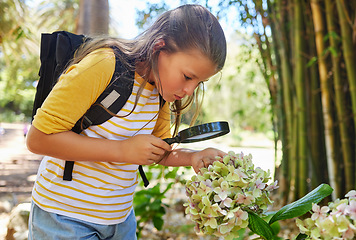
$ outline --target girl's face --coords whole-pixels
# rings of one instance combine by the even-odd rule
[[[207,80],[217,72],[216,65],[212,63],[212,61],[197,50],[193,50],[185,52],[178,52],[170,54],[164,51],[161,51],[158,58],[158,70],[160,78],[160,81],[155,81],[157,88],[165,101],[169,102],[173,102],[176,100],[180,100],[187,95],[191,96],[199,84],[199,83]]]

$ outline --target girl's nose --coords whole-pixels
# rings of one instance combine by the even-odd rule
[[[185,88],[184,89],[184,93],[185,91],[186,95],[192,96],[196,87],[198,87],[194,84],[186,84]]]

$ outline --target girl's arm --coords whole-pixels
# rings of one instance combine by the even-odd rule
[[[216,160],[216,156],[224,157],[226,153],[220,150],[213,148],[207,148],[203,150],[199,151],[183,148],[175,149],[169,153],[169,155],[160,162],[158,163],[165,166],[192,166],[196,173],[198,173],[202,167],[207,167],[212,164]]]
[[[118,162],[122,162],[143,165],[149,165],[162,159],[166,151],[171,151],[171,147],[161,139],[151,135],[137,135],[126,140],[119,141],[115,140],[101,139],[88,137],[77,134],[71,131],[67,131],[51,134],[46,134],[37,129],[32,125],[28,133],[26,142],[29,150],[34,153],[58,158],[61,159],[71,161],[95,161]]]

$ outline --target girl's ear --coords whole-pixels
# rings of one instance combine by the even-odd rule
[[[153,49],[154,51],[158,51],[163,47],[165,46],[165,41],[163,39],[159,39],[155,45],[154,45]]]

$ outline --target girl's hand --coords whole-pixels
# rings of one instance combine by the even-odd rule
[[[136,135],[126,140],[120,141],[120,156],[117,157],[119,162],[126,162],[141,165],[150,165],[158,162],[164,157],[166,152],[171,150],[171,146],[165,142],[161,139],[152,135],[145,135]]]
[[[206,168],[210,165],[215,161],[217,161],[216,156],[218,156],[222,157],[228,154],[220,150],[213,148],[208,148],[201,151],[196,152],[192,153],[191,160],[191,164],[193,168],[196,173],[199,173],[201,168],[205,167]]]

